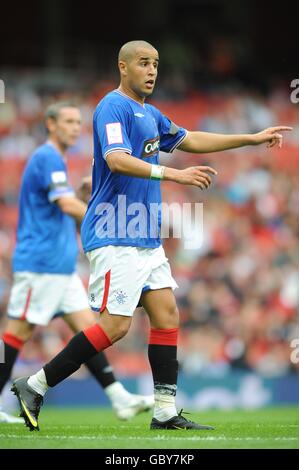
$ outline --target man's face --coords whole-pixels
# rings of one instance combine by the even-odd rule
[[[61,109],[56,120],[50,118],[48,122],[48,127],[50,134],[56,138],[59,144],[66,148],[74,145],[79,137],[81,130],[81,114],[79,109],[71,107],[66,107]]]
[[[155,82],[157,77],[159,56],[157,51],[153,48],[138,48],[135,55],[130,61],[126,62],[123,71],[127,84],[138,96],[145,97],[150,96],[154,90]]]

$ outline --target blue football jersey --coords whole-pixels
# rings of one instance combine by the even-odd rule
[[[161,243],[160,235],[161,223],[161,200],[160,181],[127,176],[111,172],[106,161],[107,154],[116,151],[122,151],[151,164],[159,164],[159,150],[166,152],[172,152],[181,142],[185,138],[187,131],[175,125],[155,107],[149,104],[142,105],[118,90],[114,90],[103,98],[95,110],[93,122],[94,144],[94,157],[92,181],[92,194],[85,217],[81,226],[81,235],[84,251],[87,252],[99,247],[110,245],[134,246],[148,248],[157,248]]]
[[[46,143],[35,150],[25,168],[21,185],[19,201],[19,217],[17,231],[17,241],[13,257],[13,271],[27,271],[41,273],[69,274],[74,273],[78,251],[75,222],[73,218],[63,213],[55,202],[61,195],[73,196],[74,192],[67,182],[67,168],[61,155],[51,143]]]

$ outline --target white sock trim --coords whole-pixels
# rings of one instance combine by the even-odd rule
[[[175,404],[175,397],[176,396],[157,393],[155,393],[154,418],[162,422],[164,422],[170,419],[178,414],[177,411]]]

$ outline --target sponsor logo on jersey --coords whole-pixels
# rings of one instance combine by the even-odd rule
[[[160,137],[158,136],[153,139],[150,139],[144,142],[143,150],[142,153],[142,157],[149,157],[154,155],[159,152],[160,141]]]

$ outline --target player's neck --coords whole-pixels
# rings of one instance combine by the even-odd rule
[[[121,84],[118,89],[121,93],[127,96],[132,99],[138,103],[142,106],[144,106],[145,98],[138,95],[132,90],[128,88],[127,88],[122,84]]]
[[[66,157],[66,154],[67,148],[59,143],[55,138],[51,137],[49,137],[47,143],[55,147],[58,152],[64,157]]]

